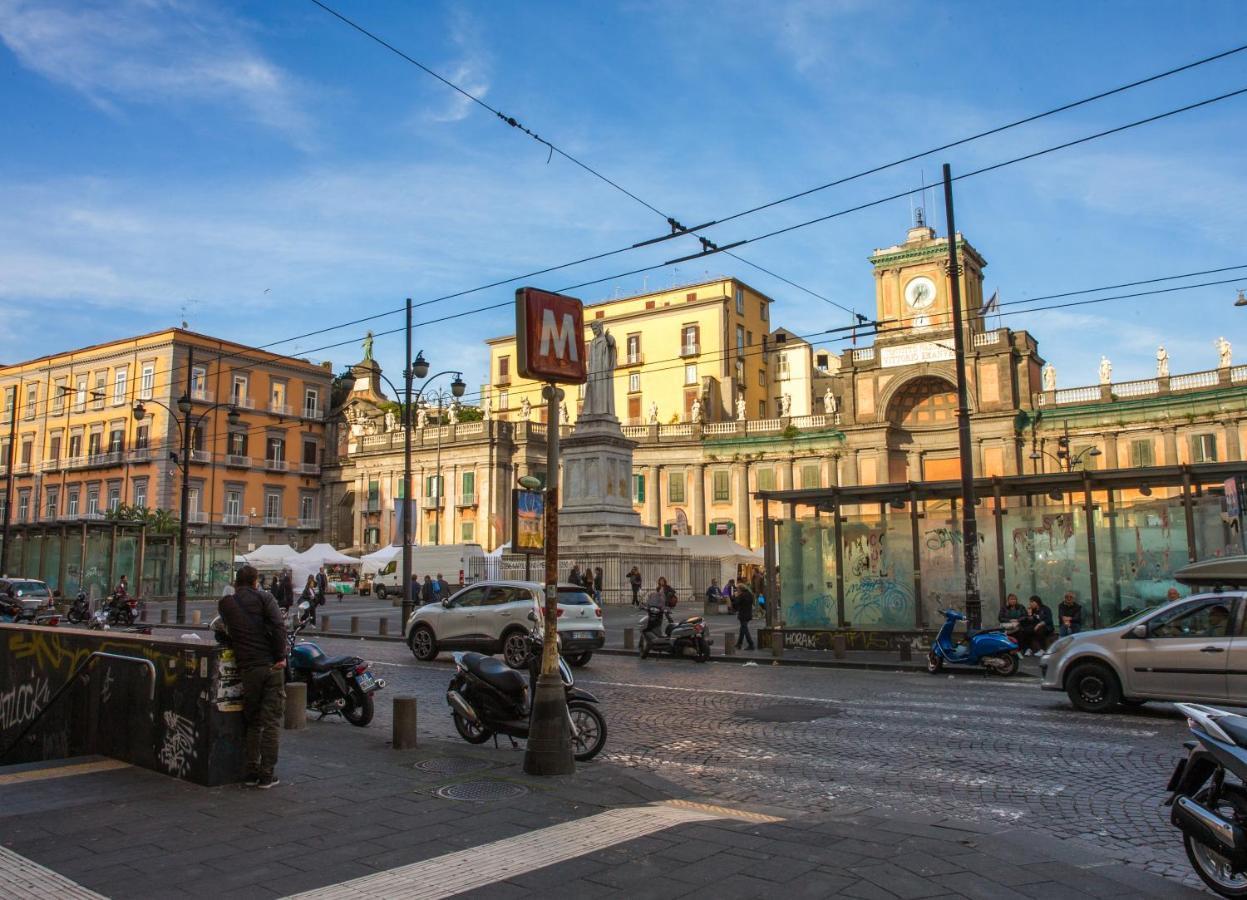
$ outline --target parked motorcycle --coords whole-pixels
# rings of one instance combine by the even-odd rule
[[[138,598],[114,593],[105,600],[101,601],[96,610],[90,617],[88,621],[88,628],[94,630],[117,627],[129,628],[135,625],[138,619]]]
[[[525,740],[529,735],[532,699],[540,672],[543,639],[535,628],[530,632],[529,675],[527,683],[521,674],[495,658],[472,652],[452,653],[456,669],[445,696],[451,708],[456,729],[464,740],[472,744],[480,744],[500,734]],[[591,694],[576,687],[570,668],[560,654],[558,661],[560,675],[566,691],[569,724],[574,758],[579,761],[587,761],[597,755],[606,743],[607,729],[605,719],[597,708],[598,700]]]
[[[321,713],[321,718],[337,713],[352,724],[361,727],[368,726],[374,717],[373,693],[385,687],[385,682],[368,671],[370,663],[356,656],[328,656],[315,642],[298,640],[299,633],[312,624],[310,602],[302,601],[287,633],[289,648],[286,671],[286,682],[298,681],[307,684],[307,709]]]
[[[1172,823],[1182,831],[1186,853],[1197,874],[1211,890],[1223,897],[1247,897],[1247,717],[1204,705],[1178,703],[1176,708],[1187,716],[1188,727],[1194,740],[1184,743],[1188,756],[1179,762],[1167,786]]]
[[[701,616],[692,616],[676,624],[667,607],[650,604],[638,622],[642,629],[638,643],[638,651],[641,659],[645,659],[652,653],[667,653],[679,657],[691,655],[698,662],[706,662],[711,656],[709,626]]]
[[[928,657],[927,668],[930,673],[935,674],[941,671],[945,665],[961,667],[985,668],[990,673],[1005,677],[1015,674],[1019,667],[1019,648],[1015,639],[1005,634],[1003,628],[987,629],[968,634],[964,641],[954,643],[953,632],[957,623],[966,619],[966,615],[951,609],[942,611],[945,621],[932,644]]]
[[[90,605],[86,593],[80,590],[66,614],[68,622],[75,624],[87,622],[91,615]]]

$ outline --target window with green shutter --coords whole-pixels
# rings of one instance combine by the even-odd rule
[[[712,496],[714,502],[729,502],[731,493],[730,488],[730,473],[726,470],[716,470],[713,474],[713,489]]]
[[[475,496],[475,471],[466,471],[462,473],[461,484],[461,494],[464,496]]]
[[[775,488],[775,473],[773,468],[769,467],[762,467],[757,470],[757,490],[762,491],[773,491]]]
[[[801,469],[801,488],[821,488],[820,468],[817,464],[804,464]]]
[[[1130,458],[1132,467],[1146,467],[1154,465],[1154,446],[1152,440],[1148,439],[1141,440],[1133,440],[1130,445]]]
[[[642,474],[634,474],[632,477],[632,498],[634,503],[643,503],[645,500],[645,476]]]
[[[670,503],[685,503],[685,498],[686,476],[684,471],[668,473],[668,499]]]

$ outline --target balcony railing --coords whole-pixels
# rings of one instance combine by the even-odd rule
[[[240,395],[234,395],[231,401],[233,406],[243,409],[251,410],[255,408],[255,403],[254,398]]]
[[[192,462],[199,463],[203,463],[207,464],[212,462],[212,454],[210,451],[198,450],[191,450],[190,455]]]
[[[89,511],[81,514],[79,519],[90,521],[97,521],[104,520],[105,514],[99,511]]]
[[[86,466],[91,467],[103,467],[121,464],[123,454],[119,451],[108,452],[91,454],[87,457]]]
[[[318,530],[320,527],[320,522],[319,518],[298,518],[298,528],[301,530]]]
[[[207,512],[195,510],[197,511],[192,511],[187,514],[187,522],[193,524],[207,524],[210,519]]]
[[[133,463],[140,463],[150,461],[152,457],[152,453],[150,448],[138,448],[128,451],[126,457],[128,462]]]
[[[875,359],[875,348],[873,346],[865,348],[859,348],[852,351],[852,357],[853,361],[869,361]]]
[[[291,408],[284,403],[270,402],[268,409],[270,413],[272,413],[283,416],[291,415]]]
[[[626,364],[632,366],[643,365],[644,361],[644,354],[638,351],[639,352],[631,352],[626,355]]]
[[[310,419],[320,419],[323,415],[323,409],[318,405],[305,405],[303,409],[303,417]]]
[[[700,344],[695,342],[693,343],[686,343],[681,345],[680,354],[681,357],[690,357],[700,355]]]
[[[381,511],[381,503],[380,499],[375,499],[371,498],[364,501],[363,506],[363,511],[367,513],[377,513]]]
[[[263,528],[276,529],[285,528],[288,520],[284,517],[278,516],[265,516]]]
[[[464,508],[465,507],[475,507],[478,505],[475,493],[465,493],[459,495],[456,499],[456,507]]]
[[[222,515],[222,524],[226,526],[231,526],[236,527],[248,525],[248,516],[241,514],[231,514],[227,513]]]
[[[225,466],[239,468],[249,468],[251,464],[251,460],[249,456],[234,454],[227,454],[225,460]]]
[[[215,402],[215,397],[214,392],[205,389],[191,390],[191,400],[197,402],[211,403]]]
[[[300,464],[299,470],[302,474],[315,475],[319,475],[321,466],[317,463],[309,463],[305,462]]]
[[[440,509],[444,504],[444,498],[440,497],[426,497],[421,499],[421,508],[426,510],[435,509]]]
[[[264,462],[264,469],[271,471],[278,471],[282,472],[287,471],[289,466],[285,459],[266,458]]]

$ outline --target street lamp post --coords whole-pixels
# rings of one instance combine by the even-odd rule
[[[240,420],[239,409],[232,403],[215,403],[209,406],[196,418],[192,418],[193,364],[193,347],[188,352],[186,392],[176,401],[177,412],[182,414],[184,421],[180,421],[173,409],[161,402],[153,399],[139,400],[133,408],[132,415],[136,421],[142,421],[146,415],[145,404],[152,403],[165,409],[179,429],[181,441],[180,463],[177,454],[169,453],[181,471],[179,526],[179,553],[176,601],[176,623],[184,624],[186,619],[188,568],[189,512],[191,445],[192,430],[213,410],[224,407],[228,408],[228,421],[231,426],[237,426]]]
[[[412,478],[412,431],[414,411],[426,386],[441,375],[455,374],[452,390],[454,397],[461,397],[467,388],[460,371],[447,370],[428,376],[430,366],[421,350],[412,361],[412,301],[407,297],[406,304],[405,353],[406,365],[403,372],[403,387],[402,391],[378,369],[376,373],[396,394],[404,398],[402,421],[404,433],[403,503],[404,507],[401,526],[403,598],[401,610],[401,619],[404,630],[414,608],[414,599],[412,589],[412,534],[411,519],[414,508]],[[413,403],[413,382],[415,378],[425,379]]]
[[[12,388],[12,401],[10,407],[10,425],[7,457],[5,461],[6,469],[6,489],[3,516],[2,545],[0,545],[0,576],[8,576],[8,560],[11,541],[11,522],[14,486],[14,471],[15,449],[18,413],[17,408],[21,385],[20,379]]]

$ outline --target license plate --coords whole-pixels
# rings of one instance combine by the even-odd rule
[[[590,640],[594,637],[594,633],[590,631],[579,631],[573,632],[572,639]]]
[[[377,688],[376,679],[371,673],[365,672],[357,677],[357,685],[365,692],[369,692]]]

